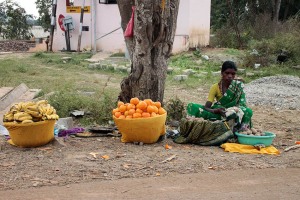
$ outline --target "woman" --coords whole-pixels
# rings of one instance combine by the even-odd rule
[[[187,112],[189,116],[200,117],[210,120],[220,120],[230,108],[234,107],[243,112],[239,112],[242,119],[239,119],[239,124],[238,128],[242,128],[247,127],[247,128],[252,127],[251,118],[253,114],[252,110],[246,106],[246,101],[245,94],[243,90],[244,85],[241,81],[234,80],[237,70],[235,63],[231,61],[225,61],[222,66],[221,73],[222,77],[220,81],[212,86],[209,93],[207,102],[206,102],[205,106],[198,104],[192,103],[188,104],[187,108]]]
[[[233,61],[225,61],[222,66],[221,74],[222,78],[219,83],[214,84],[211,88],[209,94],[208,99],[205,106],[193,103],[188,104],[187,108],[187,112],[190,117],[182,120],[179,129],[180,134],[172,140],[175,141],[173,142],[182,144],[191,143],[201,145],[219,145],[234,137],[234,128],[238,130],[247,127],[251,127],[252,110],[246,107],[246,103],[245,94],[243,90],[243,83],[234,79],[236,74],[237,68]],[[221,120],[222,116],[227,118],[225,120]],[[216,99],[216,103],[213,103]]]

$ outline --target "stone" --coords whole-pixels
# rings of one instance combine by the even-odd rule
[[[170,74],[175,70],[171,67],[168,67],[167,69],[167,73]]]
[[[215,76],[220,76],[221,75],[221,71],[215,71],[217,72],[212,72],[212,75]]]
[[[189,75],[188,76],[193,74],[196,72],[192,69],[185,69],[184,71],[183,69],[183,74],[185,75]]]
[[[176,75],[175,77],[174,75],[174,80],[179,81],[183,81],[188,79],[188,76],[186,75]]]
[[[61,59],[65,61],[68,61],[72,59],[71,57],[62,57]]]

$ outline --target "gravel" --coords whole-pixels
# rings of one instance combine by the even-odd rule
[[[261,78],[251,82],[245,85],[245,91],[247,100],[249,105],[264,106],[271,106],[277,109],[283,109],[300,110],[300,79],[299,77],[284,75],[279,76],[273,76]]]

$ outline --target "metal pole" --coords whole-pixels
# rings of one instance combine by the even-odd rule
[[[97,31],[96,28],[97,30],[96,21],[96,4],[97,6],[96,0],[93,0],[93,28],[94,36],[93,41],[94,39],[93,44],[93,54],[96,54],[97,50],[96,43],[96,39],[97,41],[96,36]]]
[[[78,44],[77,51],[79,54],[80,50],[81,43],[82,29],[83,20],[84,10],[85,0],[83,0],[83,3],[81,9],[80,22],[79,31]]]
[[[52,8],[51,23],[50,38],[50,46],[49,51],[53,51],[52,49],[53,45],[53,41],[54,31],[56,23],[56,14],[57,4],[57,0],[53,0],[52,3]]]
[[[67,45],[67,51],[71,51],[70,41],[70,37],[69,26],[69,22],[67,25],[67,42],[68,40]]]

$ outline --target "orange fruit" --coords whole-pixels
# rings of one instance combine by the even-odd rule
[[[155,106],[153,106],[154,112],[158,114],[158,108]]]
[[[162,107],[161,106],[161,103],[159,102],[154,102],[154,105],[158,108]]]
[[[126,119],[132,119],[134,117],[132,115],[128,115],[127,114]]]
[[[124,113],[127,109],[128,108],[124,105],[120,105],[119,110],[120,112]]]
[[[117,118],[118,118],[122,115],[121,112],[115,112],[114,116]]]
[[[141,116],[141,113],[135,113],[131,116],[133,116],[133,118],[141,118],[142,114]]]
[[[129,115],[129,111],[125,111],[124,114],[125,116]]]
[[[143,110],[146,110],[147,108],[147,103],[145,101],[141,101],[137,104],[136,108]]]
[[[158,115],[154,112],[152,112],[151,115],[151,117],[154,117]]]
[[[166,112],[167,111],[163,108],[161,106],[158,110],[158,114],[161,115],[165,114]]]
[[[132,115],[136,112],[135,109],[132,109],[128,110],[128,115]]]
[[[119,100],[117,104],[118,106],[119,107],[122,105],[124,105],[124,102],[120,101]]]
[[[137,113],[141,113],[142,115],[143,111],[144,110],[142,110],[138,108],[137,108],[135,112]]]
[[[123,115],[120,115],[119,118],[120,119],[124,119],[127,118]]]
[[[127,105],[127,110],[134,109],[135,109],[135,105],[130,103],[130,104]]]
[[[136,97],[130,99],[130,103],[136,105],[139,103],[139,99]]]
[[[114,108],[112,112],[113,116],[116,112],[119,112],[119,109],[117,108],[115,110]]]
[[[146,118],[151,117],[150,113],[147,112],[143,112],[142,114],[142,118]]]
[[[144,101],[146,102],[148,106],[153,104],[153,101],[150,99],[145,99]]]
[[[155,112],[154,106],[150,105],[148,105],[147,108],[147,112],[150,113]]]

